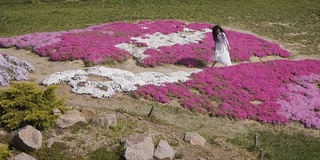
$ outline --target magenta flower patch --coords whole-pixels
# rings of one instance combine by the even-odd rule
[[[291,121],[300,121],[308,127],[320,128],[319,113],[319,96],[320,90],[319,85],[320,65],[320,61],[314,60],[288,61],[290,60],[278,60],[258,63],[245,63],[229,67],[213,68],[206,68],[201,72],[192,74],[192,79],[183,83],[168,84],[165,86],[154,86],[152,85],[139,87],[136,93],[143,97],[165,103],[169,102],[170,100],[177,99],[183,107],[193,110],[208,113],[214,115],[231,117],[237,119],[251,119],[269,123],[282,124]]]
[[[0,47],[14,47],[26,49],[32,49],[37,55],[49,57],[52,60],[57,61],[74,60],[81,59],[85,61],[90,61],[96,64],[108,61],[116,61],[121,62],[133,57],[138,60],[142,66],[151,67],[166,64],[181,64],[190,67],[198,66],[202,63],[211,63],[214,52],[211,48],[214,46],[211,32],[212,24],[204,23],[190,23],[174,20],[160,20],[156,21],[142,21],[137,23],[119,22],[110,23],[93,26],[83,29],[48,33],[48,32],[29,34],[5,38],[0,38]],[[232,61],[247,61],[250,57],[255,56],[262,57],[270,55],[275,55],[283,57],[289,57],[290,53],[276,44],[251,35],[228,30],[226,31],[230,44],[233,49],[231,56]]]

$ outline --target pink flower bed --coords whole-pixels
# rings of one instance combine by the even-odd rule
[[[0,38],[0,46],[5,47],[15,47],[27,49],[32,49],[37,55],[50,57],[51,60],[57,61],[74,60],[81,59],[85,61],[90,61],[96,64],[108,61],[116,61],[120,62],[132,57],[132,53],[115,46],[124,43],[132,44],[136,46],[146,48],[144,54],[150,55],[141,61],[141,65],[146,66],[155,66],[165,64],[182,64],[191,67],[197,66],[201,62],[207,63],[211,61],[214,53],[211,49],[214,45],[211,32],[207,32],[202,40],[193,43],[169,45],[164,45],[157,48],[148,48],[147,44],[136,41],[134,37],[145,37],[152,34],[159,33],[166,35],[183,32],[187,29],[194,31],[201,31],[212,28],[212,24],[204,23],[190,23],[174,20],[160,20],[156,21],[142,21],[137,23],[117,22],[110,23],[93,26],[83,29],[48,33],[48,32],[29,34],[4,38]],[[262,57],[270,55],[275,55],[283,57],[289,57],[290,53],[282,48],[277,44],[258,38],[252,35],[228,30],[226,32],[233,50],[231,57],[233,61],[245,61],[254,56]]]
[[[287,91],[283,94],[284,98],[277,101],[281,106],[280,114],[285,115],[288,119],[296,121],[300,121],[308,127],[316,128],[320,128],[320,75],[314,74],[310,74],[312,75],[298,77],[293,79],[293,83],[283,86],[283,89]]]
[[[183,107],[193,110],[214,115],[231,117],[237,119],[251,119],[269,123],[282,124],[291,121],[300,121],[308,127],[320,128],[320,110],[319,95],[320,91],[319,87],[320,79],[320,61],[314,60],[288,61],[290,60],[279,60],[257,63],[245,63],[230,67],[214,68],[205,68],[202,72],[193,74],[191,79],[184,83],[165,84],[167,86],[157,86],[151,85],[139,87],[134,95],[161,102],[166,103],[173,99],[177,99]]]
[[[206,113],[213,115],[230,117],[236,119],[251,119],[269,123],[284,124],[290,121],[299,121],[311,128],[320,128],[320,104],[319,100],[320,66],[320,61],[312,60],[291,61],[287,60],[280,60],[257,63],[245,63],[229,67],[213,68],[206,68],[201,72],[192,75],[192,79],[184,83],[168,83],[164,86],[147,85],[139,87],[134,95],[165,103],[177,98],[181,106],[197,112]],[[32,49],[37,55],[49,57],[55,61],[75,60],[80,59],[98,64],[107,61],[116,61],[121,62],[133,57],[137,59],[142,66],[151,67],[166,64],[182,64],[189,67],[195,67],[212,61],[214,44],[210,28],[214,25],[206,23],[190,23],[174,20],[160,20],[156,21],[143,21],[135,23],[119,22],[108,23],[75,30],[56,32],[46,32],[22,35],[4,38],[0,38],[0,47],[15,47],[25,49]],[[289,52],[283,49],[277,44],[262,39],[250,34],[236,32],[231,30],[225,30],[232,48],[231,61],[248,61],[252,56],[263,57],[273,55],[286,58],[290,56]],[[0,85],[8,85],[10,79],[26,79],[26,74],[32,67],[28,65],[21,72],[22,66],[14,66],[4,61],[8,58],[5,54],[1,55],[3,63],[2,68],[13,70],[13,75],[9,75],[8,72],[1,71]],[[175,42],[175,37],[168,40],[176,43],[166,43],[153,46],[149,44],[155,40],[149,37],[156,35],[168,37],[180,35],[180,39],[187,39],[186,34],[204,34],[200,39],[186,43]],[[140,56],[118,46],[122,44],[128,44],[128,48],[133,47],[147,56]],[[142,41],[140,39],[152,41],[150,42]]]

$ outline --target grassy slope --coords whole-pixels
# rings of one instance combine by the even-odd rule
[[[38,0],[0,0],[0,37],[19,35],[28,33],[65,30],[71,29],[82,28],[92,25],[116,21],[130,21],[164,19],[177,19],[188,21],[218,23],[224,26],[250,31],[263,36],[285,43],[295,43],[303,54],[320,54],[319,40],[320,34],[320,5],[319,0],[286,0],[282,1],[274,0],[263,0],[259,1],[251,0],[242,0],[236,1],[228,0],[224,1],[210,0],[196,0],[192,1],[180,0],[88,0],[77,3],[63,3],[58,0],[49,3],[37,2]],[[262,134],[263,138],[267,139],[265,142],[261,141],[261,145],[267,152],[267,158],[272,159],[277,159],[278,155],[283,155],[283,159],[290,159],[292,155],[287,155],[282,153],[289,153],[296,150],[304,150],[304,152],[294,156],[299,157],[293,159],[304,159],[308,155],[315,157],[319,157],[315,151],[319,149],[319,145],[310,142],[318,142],[319,139],[309,136],[307,140],[300,136],[294,136],[299,134],[290,134],[282,132],[283,128],[279,127],[274,128],[269,125],[265,125]],[[223,121],[214,124],[221,124],[223,131],[211,126],[214,121],[219,121],[219,119],[201,116],[193,116],[188,125],[179,122],[185,121],[185,117],[190,118],[190,115],[179,113],[178,115],[164,109],[162,115],[155,115],[161,117],[170,117],[175,120],[174,125],[180,127],[185,130],[197,130],[201,133],[209,140],[221,137],[224,138],[225,133],[241,128],[238,125],[236,128],[232,122],[227,124]],[[258,127],[252,126],[252,131],[245,133],[239,132],[239,137],[230,138],[230,142],[240,145],[246,148],[250,147],[249,140],[244,142],[244,139],[249,139],[253,136],[255,132],[261,132]],[[283,142],[280,150],[276,142]],[[295,128],[286,127],[287,132],[295,129]],[[256,151],[251,154],[257,155]],[[250,128],[249,124],[246,128]]]

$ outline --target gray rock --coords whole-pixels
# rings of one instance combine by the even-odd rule
[[[94,122],[95,122],[96,125],[108,127],[116,126],[117,124],[117,119],[115,114],[106,114],[104,115],[100,115],[96,118]]]
[[[129,138],[125,139],[124,144],[125,151],[124,152],[124,156],[126,160],[149,160],[153,159],[154,151],[154,144],[151,136],[149,134],[148,136],[144,135],[132,135],[134,136],[129,136]]]
[[[8,134],[8,133],[5,129],[1,128],[0,129],[0,136],[7,136]]]
[[[50,148],[51,148],[51,147],[54,142],[54,138],[51,138],[47,139],[47,147]]]
[[[87,123],[87,121],[84,115],[77,110],[69,110],[64,114],[59,116],[56,122],[57,126],[61,128],[65,128],[75,125],[77,123]]]
[[[54,108],[53,110],[53,114],[56,115],[62,115],[62,113],[58,108]]]
[[[42,144],[42,135],[40,131],[29,125],[26,126],[13,132],[12,136],[10,140],[10,144],[21,150],[25,152],[29,152],[37,150],[41,148]]]
[[[20,153],[13,158],[12,160],[37,160],[35,158],[23,152],[21,153]]]
[[[96,110],[94,108],[90,107],[86,107],[81,109],[81,113],[85,115],[87,117],[91,117],[95,115],[96,114]]]
[[[158,159],[168,159],[172,160],[174,157],[176,152],[174,151],[168,143],[167,141],[161,140],[158,145],[155,151],[154,156],[155,157]]]
[[[184,140],[189,142],[193,145],[199,145],[204,147],[206,142],[206,140],[201,136],[197,133],[195,132],[187,132],[185,135]]]

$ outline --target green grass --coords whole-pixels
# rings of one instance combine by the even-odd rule
[[[49,148],[44,146],[40,149],[34,152],[32,152],[29,154],[37,159],[42,160],[79,160],[83,159],[80,157],[73,157],[68,151],[69,148],[64,144],[62,143],[56,142]]]
[[[89,159],[92,160],[122,160],[126,159],[121,155],[121,153],[123,150],[124,149],[120,146],[118,147],[114,148],[116,149],[110,150],[109,148],[105,147],[100,148],[94,151],[89,154]]]
[[[268,131],[263,132],[258,132],[258,146],[254,149],[254,139],[255,133],[252,132],[248,134],[238,136],[228,140],[232,143],[242,147],[253,153],[258,157],[260,153],[260,148],[263,149],[263,158],[270,160],[275,160],[273,159],[280,160],[317,160],[320,156],[320,139],[315,137],[310,136],[300,133],[289,134],[282,131],[279,131],[275,133]]]
[[[188,1],[184,0],[82,0],[78,2],[66,2],[63,0],[1,0],[0,5],[0,37],[19,35],[28,33],[65,30],[83,28],[88,26],[117,21],[134,21],[145,20],[168,19],[175,19],[193,22],[197,22],[218,23],[222,25],[253,32],[262,36],[268,37],[284,43],[296,43],[300,44],[300,51],[305,54],[320,54],[320,47],[318,46],[320,42],[320,5],[319,0],[285,0],[281,1],[275,0],[263,0],[259,1],[251,0],[242,0],[236,1],[228,0],[224,1],[212,0],[193,0]]]

